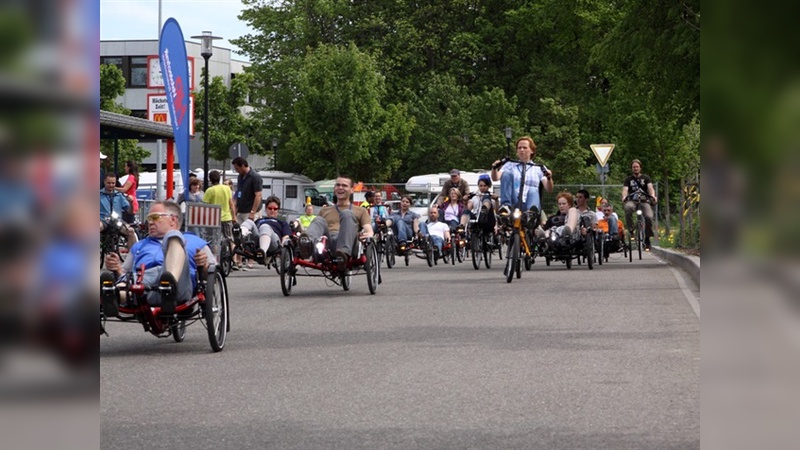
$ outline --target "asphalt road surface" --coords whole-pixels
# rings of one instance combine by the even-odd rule
[[[213,354],[201,322],[191,325],[182,344],[145,334],[139,324],[109,324],[100,344],[101,446],[110,449],[232,449],[255,448],[306,449],[497,449],[700,448],[699,291],[685,275],[649,254],[631,263],[619,257],[590,271],[584,264],[568,270],[559,262],[547,267],[541,259],[509,285],[502,275],[502,261],[495,260],[492,269],[474,270],[470,262],[429,268],[421,258],[382,272],[383,282],[374,296],[369,294],[365,277],[354,277],[349,293],[321,278],[300,277],[291,297],[283,297],[275,270],[235,271],[228,280],[232,326],[224,351]]]

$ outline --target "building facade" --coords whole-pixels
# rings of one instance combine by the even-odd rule
[[[100,42],[100,64],[115,65],[121,69],[125,80],[125,93],[117,99],[117,103],[131,110],[131,115],[142,118],[158,121],[166,121],[163,111],[166,107],[163,84],[161,81],[158,57],[158,40],[112,40]],[[226,86],[230,86],[231,80],[241,73],[249,66],[249,62],[233,59],[230,49],[215,46],[209,61],[209,72],[212,79],[218,76],[222,78]],[[199,92],[202,88],[201,75],[205,62],[201,54],[201,46],[199,42],[185,41],[189,62],[191,83],[190,92]],[[190,145],[190,170],[203,169],[203,127],[196,127]],[[155,170],[157,150],[155,141],[140,141],[139,145],[150,152],[150,156],[143,160],[141,168],[145,171]],[[253,167],[266,167],[271,165],[271,157],[257,155],[249,155],[248,160]],[[209,169],[223,169],[223,161],[209,160]],[[193,109],[195,116],[203,105],[195,104]],[[166,143],[161,147],[166,153]]]

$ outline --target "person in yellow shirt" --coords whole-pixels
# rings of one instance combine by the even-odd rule
[[[310,204],[306,204],[304,211],[304,215],[300,215],[298,219],[301,225],[303,230],[306,230],[316,216],[313,213],[313,205],[309,203]]]
[[[207,189],[202,199],[206,203],[218,205],[221,207],[221,213],[222,233],[224,237],[233,240],[232,229],[233,217],[236,215],[235,204],[232,199],[232,193],[230,188],[226,185],[219,184],[221,177],[220,172],[216,170],[209,171],[209,182],[213,185]]]

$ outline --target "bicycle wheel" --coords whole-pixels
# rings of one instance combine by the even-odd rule
[[[426,245],[425,252],[426,260],[429,266],[429,267],[433,267],[434,263],[434,246],[432,241],[430,237],[426,237]]]
[[[572,267],[572,258],[571,256],[567,256],[565,261],[567,269],[571,269]]]
[[[471,257],[474,269],[479,270],[484,255],[482,247],[483,241],[483,233],[474,233],[470,241],[471,251]]]
[[[586,235],[585,256],[587,263],[588,268],[593,271],[595,254],[594,249],[594,236],[590,233]]]
[[[218,352],[222,350],[226,340],[228,320],[228,313],[227,294],[225,287],[224,279],[220,272],[212,272],[208,277],[206,287],[204,306],[204,315],[210,344],[214,352]]]
[[[339,276],[341,284],[341,285],[344,291],[349,291],[351,286],[351,282],[352,276],[349,270],[342,273]]]
[[[289,296],[291,293],[292,287],[295,283],[295,278],[293,262],[293,251],[291,246],[284,246],[281,251],[279,271],[281,285],[281,289],[284,296]]]
[[[173,338],[175,342],[181,342],[185,339],[186,331],[186,320],[173,320],[170,326],[170,330]]]
[[[232,269],[232,254],[230,246],[230,242],[226,239],[221,240],[220,255],[220,271],[225,277],[229,276]]]
[[[633,249],[632,238],[633,232],[629,232],[628,235],[628,241],[627,250],[629,261],[630,262],[634,261],[633,260]]]
[[[482,253],[483,253],[484,265],[487,269],[491,269],[493,248],[492,247],[493,243],[491,241],[492,239],[491,235],[481,234],[480,239],[481,244],[480,245]]]
[[[506,282],[510,284],[519,265],[520,242],[518,233],[515,233],[511,236],[507,254],[505,275],[506,275]]]
[[[370,294],[375,294],[379,283],[379,279],[378,272],[380,264],[375,246],[371,242],[367,247],[366,253],[367,257],[365,265],[365,270],[367,278],[367,282]]]
[[[644,224],[642,220],[638,218],[637,223],[637,240],[638,256],[640,261],[642,258],[642,254],[644,243]]]
[[[600,236],[599,243],[600,244],[596,245],[597,257],[598,264],[601,265],[603,264],[604,254],[604,248],[605,236],[601,234]]]
[[[384,247],[385,251],[386,262],[387,268],[391,269],[395,265],[396,261],[395,257],[396,251],[396,242],[394,237],[394,235],[387,236],[386,242]]]
[[[456,246],[456,254],[458,262],[461,263],[465,260],[465,247],[460,246],[460,239],[458,239],[457,238],[455,248]]]

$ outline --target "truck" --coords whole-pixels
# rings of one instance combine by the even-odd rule
[[[411,207],[412,211],[416,212],[425,220],[427,220],[428,211],[431,205],[437,202],[443,186],[450,178],[449,172],[414,176],[408,179],[405,186],[407,192],[416,194]],[[460,175],[462,179],[466,180],[469,185],[470,192],[478,192],[477,182],[480,175],[489,173],[485,171],[473,172],[469,172],[461,171]],[[492,182],[492,192],[499,195],[500,191],[500,181]]]

